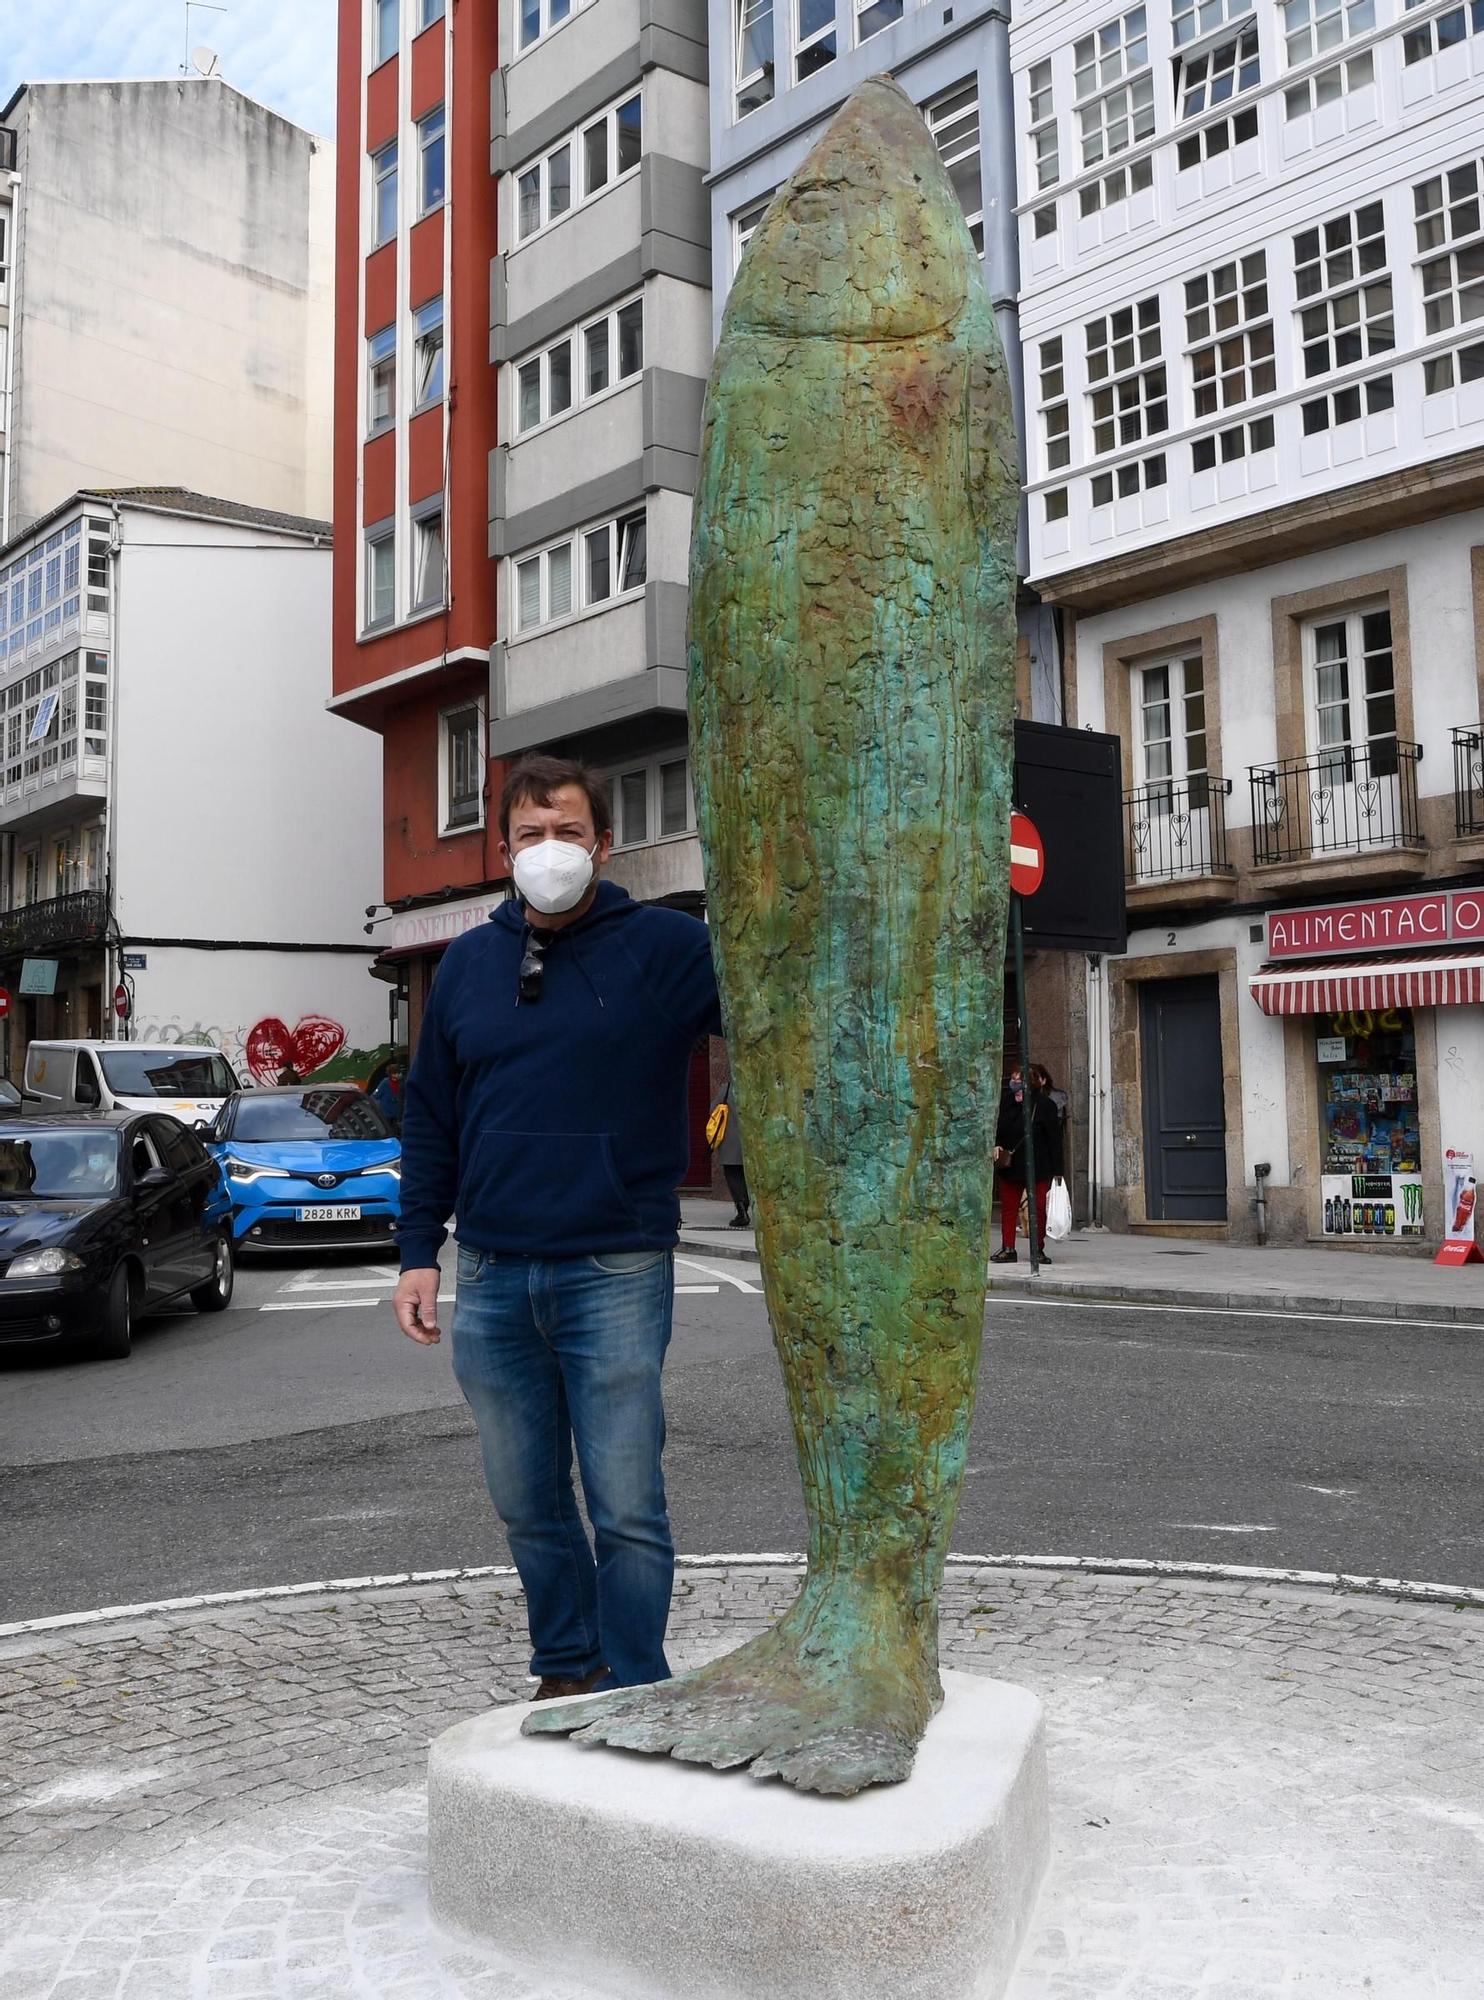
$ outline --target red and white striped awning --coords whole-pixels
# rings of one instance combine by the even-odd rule
[[[1251,994],[1264,1013],[1275,1016],[1324,1014],[1361,1009],[1377,1011],[1484,1003],[1484,953],[1438,953],[1424,957],[1357,960],[1325,960],[1266,965],[1250,978]]]

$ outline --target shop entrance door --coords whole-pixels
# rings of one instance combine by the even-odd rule
[[[1147,1216],[1150,1220],[1225,1221],[1227,1217],[1225,1132],[1219,988],[1215,976],[1145,982],[1141,987],[1141,1031]]]

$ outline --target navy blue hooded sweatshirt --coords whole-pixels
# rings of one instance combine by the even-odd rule
[[[618,886],[600,881],[592,908],[572,925],[547,934],[540,999],[519,1002],[519,969],[529,931],[520,902],[507,900],[482,927],[451,944],[437,974],[404,1094],[400,1242],[402,1269],[433,1267],[452,1212],[459,1242],[487,1252],[554,1258],[674,1246],[679,1226],[678,1186],[688,1165],[687,1088],[690,1057],[701,1034],[722,1032],[708,927],[682,912],[637,904]]]

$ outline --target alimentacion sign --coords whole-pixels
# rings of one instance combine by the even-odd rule
[[[1353,903],[1271,911],[1266,915],[1268,960],[1301,959],[1349,955],[1364,951],[1391,951],[1484,942],[1484,888],[1475,888],[1417,893]]]

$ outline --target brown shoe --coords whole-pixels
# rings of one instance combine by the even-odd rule
[[[607,1666],[601,1666],[589,1675],[581,1678],[554,1676],[543,1677],[532,1700],[538,1702],[554,1699],[585,1695],[593,1691],[596,1685],[608,1672]]]

